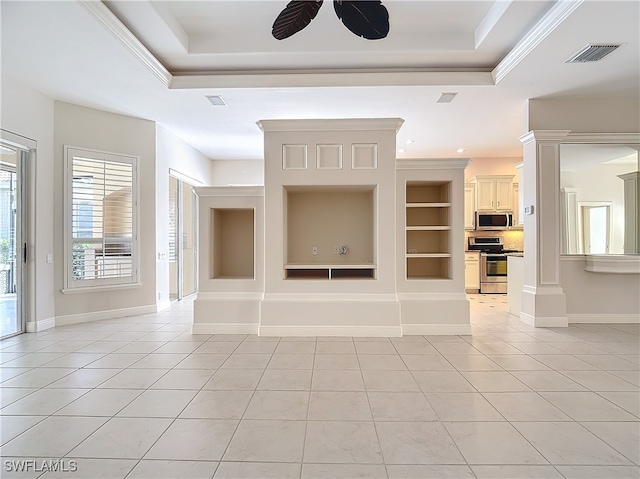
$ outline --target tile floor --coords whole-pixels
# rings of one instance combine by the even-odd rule
[[[507,313],[506,297],[501,295],[471,296],[473,335],[393,338],[261,338],[243,335],[189,335],[192,303],[188,300],[163,313],[68,326],[11,338],[0,343],[0,435],[1,477],[146,478],[636,478],[640,477],[640,403],[639,344],[640,325],[574,325],[565,329],[533,329]],[[77,471],[47,471],[59,458],[58,467]],[[28,471],[13,471],[21,465]]]

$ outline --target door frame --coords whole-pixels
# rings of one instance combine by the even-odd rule
[[[18,335],[31,330],[35,331],[35,272],[35,262],[31,259],[34,249],[35,215],[35,171],[36,149],[37,144],[34,140],[0,129],[0,141],[8,146],[18,150],[18,156],[16,164],[17,184],[16,233],[16,286],[18,293],[16,299],[16,315],[19,323],[17,332],[6,337]],[[28,327],[33,324],[33,328]]]
[[[578,201],[577,204],[578,217],[579,245],[579,254],[590,254],[586,252],[585,237],[585,225],[584,214],[588,208],[601,207],[605,207],[607,210],[607,229],[606,236],[607,242],[605,254],[609,254],[612,241],[613,230],[612,226],[613,218],[613,201]]]

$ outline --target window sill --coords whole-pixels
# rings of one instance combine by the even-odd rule
[[[640,274],[640,255],[585,255],[586,262],[585,271],[600,273],[636,274]]]
[[[142,283],[130,283],[126,284],[116,285],[92,286],[88,287],[65,288],[60,291],[64,294],[89,293],[90,292],[101,292],[115,290],[134,289],[142,286]]]

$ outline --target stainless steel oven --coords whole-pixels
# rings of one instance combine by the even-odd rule
[[[501,293],[506,294],[507,290],[507,255],[502,253],[481,253],[480,258],[480,293]]]

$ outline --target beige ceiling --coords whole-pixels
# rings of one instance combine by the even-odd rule
[[[213,159],[262,159],[262,133],[254,122],[267,118],[345,118],[400,117],[406,120],[398,136],[399,147],[408,150],[397,157],[516,157],[522,155],[518,137],[526,132],[526,99],[548,97],[618,95],[638,102],[640,78],[639,1],[467,1],[385,0],[392,26],[386,39],[368,42],[350,33],[336,17],[331,1],[325,0],[316,19],[305,29],[282,42],[272,38],[270,32],[273,21],[287,0],[128,2],[1,2],[2,26],[2,74],[12,76],[56,99],[157,121]],[[624,45],[600,62],[592,64],[564,64],[565,60],[589,42],[616,42]],[[204,96],[222,94],[228,106],[213,107]],[[450,105],[435,102],[443,91],[459,93]]]

